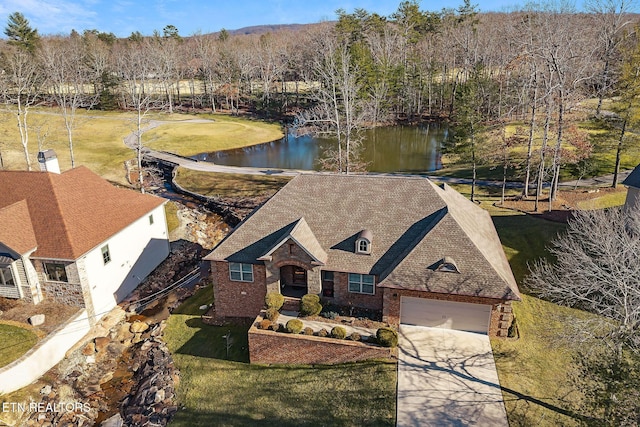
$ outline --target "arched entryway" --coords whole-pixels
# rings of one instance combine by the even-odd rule
[[[304,268],[294,265],[285,265],[280,268],[280,283],[282,296],[283,295],[287,297],[299,298],[308,293],[307,280],[307,272]]]

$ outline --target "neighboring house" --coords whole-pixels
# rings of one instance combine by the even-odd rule
[[[629,209],[638,206],[640,202],[640,165],[638,165],[627,177],[622,183],[624,185],[628,187],[624,208]]]
[[[0,171],[0,297],[20,298],[36,304],[47,298],[63,303],[86,308],[89,318],[95,321],[111,309],[137,286],[169,253],[168,233],[163,205],[167,201],[157,197],[115,187],[85,167],[80,166],[60,174],[50,172]]]
[[[204,259],[211,261],[216,314],[223,317],[255,317],[263,307],[266,292],[275,291],[289,297],[298,297],[307,293],[319,294],[327,301],[340,306],[352,306],[382,311],[383,320],[395,325],[402,323],[449,328],[505,336],[512,320],[511,301],[520,299],[518,288],[489,214],[446,185],[441,188],[425,178],[339,175],[301,175],[296,177],[242,223]]]

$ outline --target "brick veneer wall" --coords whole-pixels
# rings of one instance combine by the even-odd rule
[[[229,263],[222,261],[216,261],[211,263],[211,274],[213,283],[214,295],[214,303],[217,316],[224,317],[254,317],[260,312],[264,305],[264,301],[267,290],[266,284],[265,267],[262,265],[253,265],[253,282],[231,281],[229,274]]]
[[[340,272],[334,272],[334,299],[328,298],[326,299],[338,305],[359,307],[376,310],[381,310],[383,305],[383,289],[376,287],[374,289],[375,294],[371,295],[349,292],[348,287],[348,273]]]
[[[259,316],[248,331],[250,358],[250,363],[271,364],[331,364],[344,363],[374,359],[397,359],[397,348],[387,348],[365,343],[306,335],[296,335],[285,333],[258,329],[254,326],[263,318]]]
[[[500,337],[506,337],[512,320],[512,316],[511,301],[506,301],[498,299],[446,294],[424,292],[420,291],[389,288],[384,288],[384,296],[383,321],[397,326],[400,322],[400,304],[402,296],[457,302],[461,302],[492,305],[489,328],[489,336]]]

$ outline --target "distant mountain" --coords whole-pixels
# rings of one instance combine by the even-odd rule
[[[312,26],[318,24],[275,24],[273,25],[261,25],[244,27],[239,29],[231,30],[227,29],[226,31],[231,35],[241,35],[262,34],[284,30],[299,30],[305,27]]]

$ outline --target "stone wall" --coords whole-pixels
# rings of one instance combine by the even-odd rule
[[[211,272],[215,299],[214,301],[216,316],[221,317],[247,317],[254,318],[261,310],[264,306],[264,301],[267,291],[265,275],[265,267],[262,265],[253,265],[253,282],[231,281],[229,274],[229,263],[222,261],[211,262]]]
[[[384,288],[384,298],[383,321],[397,326],[400,322],[400,302],[402,296],[420,298],[458,302],[492,305],[491,315],[489,329],[489,336],[498,337],[506,337],[512,320],[511,301],[504,301],[499,299],[435,293],[424,292],[420,291],[388,288]]]
[[[325,338],[308,335],[298,335],[258,329],[254,325],[249,330],[248,334],[249,340],[250,362],[264,364],[331,364],[344,363],[374,359],[397,359],[397,349],[386,348],[371,344],[331,338]]]
[[[44,271],[43,261],[35,261],[34,265],[38,273],[40,281],[44,299],[51,299],[59,303],[80,307],[85,307],[85,302],[79,276],[77,265],[74,263],[66,263],[65,269],[67,276],[68,282],[56,282],[48,281],[47,277]]]

